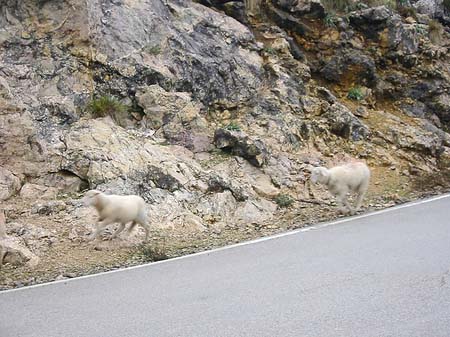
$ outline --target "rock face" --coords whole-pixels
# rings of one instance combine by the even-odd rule
[[[419,172],[437,172],[447,165],[450,141],[448,136],[450,79],[448,34],[443,28],[441,44],[432,43],[428,35],[430,18],[419,13],[416,18],[406,18],[385,6],[356,8],[344,18],[331,12],[318,0],[293,1],[283,0],[264,1],[259,9],[261,15],[246,15],[242,2],[169,0],[103,1],[62,1],[6,0],[0,6],[0,200],[8,203],[23,202],[30,206],[32,215],[46,217],[65,212],[69,220],[77,217],[77,210],[57,204],[59,200],[70,200],[89,187],[112,193],[142,195],[149,205],[152,222],[157,227],[185,232],[243,228],[248,225],[263,226],[277,218],[280,211],[274,199],[279,195],[306,196],[309,165],[333,165],[343,159],[362,158],[373,168],[398,167],[400,172],[416,166]],[[123,124],[103,111],[95,112],[87,108],[94,98],[113,95],[123,107]],[[415,7],[423,6],[421,1],[413,1]],[[436,16],[442,4],[436,1]],[[20,242],[13,232],[9,237]],[[271,21],[261,21],[266,15]]]

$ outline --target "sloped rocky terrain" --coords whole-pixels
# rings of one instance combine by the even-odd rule
[[[346,10],[330,8],[329,2],[311,1],[207,2],[144,0],[64,0],[5,0],[0,6],[0,197],[6,231],[1,240],[15,243],[0,271],[0,286],[4,288],[68,277],[192,252],[295,228],[339,216],[327,192],[308,183],[309,168],[314,165],[332,165],[355,159],[366,160],[374,175],[364,211],[381,208],[448,189],[450,154],[450,114],[449,9],[446,1],[413,1],[394,6],[390,2],[362,5],[349,1]],[[88,187],[119,194],[140,194],[148,203],[154,231],[150,245],[140,245],[143,237],[139,231],[112,241],[85,242],[95,223],[95,213],[81,204],[80,197]],[[97,110],[89,108],[104,97],[112,97]],[[18,253],[23,246],[28,255]]]

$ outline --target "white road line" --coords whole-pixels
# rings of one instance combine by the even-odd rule
[[[205,255],[239,247],[253,244],[275,239],[313,230],[318,230],[327,227],[357,220],[382,214],[431,202],[446,198],[450,198],[450,194],[445,194],[439,196],[433,197],[404,204],[360,215],[354,216],[332,221],[317,225],[310,226],[261,238],[242,242],[231,245],[186,255],[155,262],[146,263],[141,265],[135,266],[87,275],[77,277],[63,280],[54,281],[18,288],[0,291],[0,295],[17,291],[25,291],[29,289],[61,283],[66,283],[82,279],[97,277],[102,275],[120,272],[157,265],[165,263],[170,263],[179,260],[195,257],[201,255]]]

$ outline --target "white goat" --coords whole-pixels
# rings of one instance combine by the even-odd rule
[[[339,206],[340,212],[345,213],[349,212],[352,214],[356,213],[361,206],[363,198],[368,188],[370,177],[370,171],[366,164],[359,162],[355,162],[328,169],[324,167],[316,167],[311,170],[311,181],[314,183],[319,183],[325,185],[331,193],[335,196]],[[352,209],[347,199],[347,193],[357,193],[356,209]],[[344,206],[348,209],[346,210],[343,206]]]
[[[124,230],[126,224],[130,222],[132,223],[128,229],[129,232],[134,228],[136,224],[140,224],[145,229],[146,233],[145,241],[147,241],[149,236],[150,230],[146,213],[146,203],[140,196],[134,195],[128,195],[124,196],[120,195],[108,195],[96,190],[91,190],[85,193],[83,200],[86,205],[94,206],[98,212],[99,218],[96,229],[89,238],[89,240],[93,240],[109,225],[115,223],[119,223],[119,226],[112,236],[113,239]]]

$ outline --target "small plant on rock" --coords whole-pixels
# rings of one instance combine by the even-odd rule
[[[105,95],[94,99],[88,104],[87,109],[91,114],[93,118],[97,118],[109,116],[117,123],[120,125],[124,124],[128,114],[128,106],[120,102],[117,98],[110,96]]]
[[[161,47],[158,45],[154,45],[150,46],[145,47],[145,51],[149,53],[150,54],[155,55],[159,55],[161,52]]]
[[[335,28],[336,26],[337,18],[335,13],[329,13],[325,16],[324,21],[326,26],[330,28]]]
[[[275,199],[275,201],[280,208],[284,208],[288,207],[293,204],[294,200],[293,199],[290,195],[284,194],[279,194]]]
[[[420,24],[416,24],[415,27],[416,32],[421,35],[426,35],[427,32],[426,27],[425,25]]]
[[[347,95],[348,98],[354,100],[359,101],[363,99],[364,99],[364,95],[362,89],[358,87],[354,87],[350,89]]]
[[[232,122],[228,124],[225,128],[226,130],[233,131],[241,131],[241,128],[236,122]]]
[[[147,262],[154,262],[168,259],[169,257],[166,253],[162,247],[154,246],[144,244],[140,246],[138,253],[140,257],[142,257],[143,260]]]
[[[264,47],[263,50],[264,53],[271,55],[275,55],[277,54],[275,49],[271,47]]]

